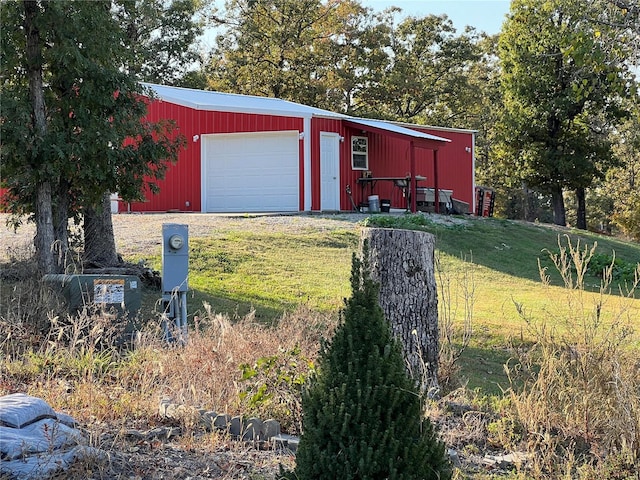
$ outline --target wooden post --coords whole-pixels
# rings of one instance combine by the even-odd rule
[[[439,345],[437,294],[434,266],[434,255],[435,237],[427,232],[378,228],[368,228],[363,230],[361,237],[361,245],[366,240],[369,244],[369,260],[371,278],[380,284],[380,304],[395,336],[401,341],[404,355],[409,373],[419,384],[422,392],[436,395],[439,389],[437,381]]]

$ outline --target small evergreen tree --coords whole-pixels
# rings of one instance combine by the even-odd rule
[[[439,441],[431,422],[423,416],[422,402],[416,386],[406,373],[400,346],[394,338],[378,302],[378,285],[371,280],[368,273],[368,246],[365,242],[362,261],[354,254],[352,264],[352,297],[348,300],[342,314],[342,320],[332,341],[321,352],[317,372],[310,380],[303,394],[303,432],[296,458],[297,465],[294,473],[286,476],[303,480],[334,479],[446,479],[451,477],[450,466],[445,454],[445,445]]]

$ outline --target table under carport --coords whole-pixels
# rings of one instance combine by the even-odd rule
[[[411,176],[397,177],[375,177],[363,176],[357,180],[360,185],[363,192],[365,191],[368,186],[371,195],[373,194],[375,186],[379,181],[385,182],[386,181],[392,182],[394,186],[400,188],[405,199],[407,199],[407,211],[409,211],[412,204],[411,199],[411,190],[412,178]],[[416,175],[415,178],[416,183],[427,180],[425,176]]]

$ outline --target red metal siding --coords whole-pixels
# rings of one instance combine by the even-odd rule
[[[303,119],[299,118],[265,115],[209,111],[201,111],[162,101],[154,101],[149,105],[147,119],[154,121],[161,119],[173,119],[178,126],[180,132],[187,140],[186,149],[181,152],[178,162],[170,167],[164,180],[157,181],[161,194],[155,195],[147,192],[146,201],[133,203],[129,207],[131,211],[166,211],[170,210],[189,211],[201,211],[201,139],[193,140],[196,135],[210,134],[290,130],[303,130]],[[303,208],[303,181],[304,177],[302,147],[301,145],[300,164],[300,193],[301,211]],[[122,206],[122,210],[127,210],[127,206]]]
[[[149,106],[148,116],[149,120],[175,119],[181,133],[187,140],[187,146],[180,156],[177,164],[170,167],[164,180],[157,182],[162,192],[158,195],[147,194],[145,202],[132,203],[129,207],[131,211],[201,211],[201,139],[194,141],[193,136],[207,134],[291,130],[303,130],[303,119],[279,116],[208,111],[200,111],[161,101],[154,101]],[[355,203],[366,201],[369,194],[377,194],[381,199],[390,198],[393,208],[406,208],[406,203],[402,191],[388,182],[379,182],[373,191],[361,187],[357,180],[364,172],[351,169],[351,136],[367,136],[369,140],[369,168],[376,177],[400,177],[410,173],[410,141],[345,127],[341,119],[313,118],[311,122],[311,171],[306,173],[311,175],[311,210],[320,210],[320,132],[335,132],[346,139],[340,143],[340,208],[347,211],[353,209],[345,187],[350,184]],[[439,188],[453,190],[454,197],[473,205],[473,161],[472,157],[473,133],[415,127],[415,129],[452,140],[440,148],[438,155]],[[418,186],[434,187],[433,151],[421,148],[415,148],[417,174],[428,178]],[[304,210],[304,143],[300,141],[300,210]],[[127,206],[122,204],[121,209],[126,210]]]
[[[345,187],[350,184],[355,203],[367,202],[367,197],[372,193],[378,195],[382,199],[391,199],[393,208],[406,208],[406,201],[401,190],[389,182],[378,182],[372,192],[369,187],[363,188],[356,180],[362,176],[362,170],[351,170],[351,136],[365,136],[369,138],[369,169],[375,177],[400,177],[410,174],[410,141],[352,129],[344,127],[340,119],[312,118],[311,168],[312,188],[312,210],[320,210],[320,132],[334,132],[346,138],[340,145],[341,164],[340,169],[340,208],[347,211],[353,209]],[[453,190],[455,198],[473,204],[473,161],[472,157],[473,137],[472,132],[462,132],[423,128],[416,128],[416,130],[452,140],[439,148],[438,157],[439,188]],[[426,181],[420,182],[419,186],[434,187],[433,150],[415,147],[416,169],[417,174],[428,177]]]
[[[372,194],[378,195],[381,199],[390,199],[392,208],[406,208],[406,203],[401,190],[389,182],[377,182],[373,190],[368,186],[364,188],[357,183],[357,179],[362,175],[363,171],[351,171],[350,148],[352,136],[366,136],[369,140],[369,169],[374,177],[402,177],[410,174],[410,141],[369,132],[365,133],[350,128],[346,135],[344,163],[350,170],[355,202],[367,202],[367,197]],[[469,132],[457,132],[437,130],[419,129],[421,131],[452,140],[438,149],[438,188],[452,190],[455,198],[473,205],[473,160],[472,156],[473,134]],[[434,187],[433,150],[415,147],[416,174],[428,178],[417,185],[421,187]]]
[[[425,128],[420,131],[452,140],[452,141],[438,151],[438,166],[439,188],[453,190],[454,198],[467,202],[472,208],[474,200],[474,164],[473,160],[474,134],[470,132],[451,131]],[[433,166],[431,166],[431,174],[427,176],[426,186],[433,187]]]

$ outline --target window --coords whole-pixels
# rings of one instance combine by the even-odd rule
[[[352,139],[352,169],[357,170],[368,170],[368,137],[358,137],[354,136]]]

